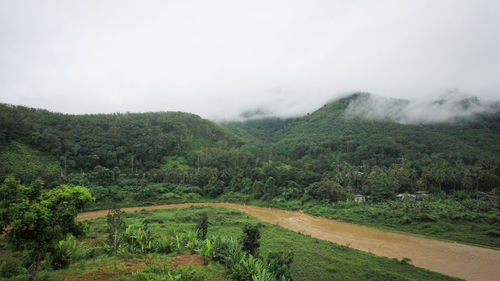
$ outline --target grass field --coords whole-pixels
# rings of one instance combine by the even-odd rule
[[[188,208],[152,211],[143,211],[123,214],[127,224],[139,226],[146,223],[153,234],[166,233],[173,230],[193,230],[202,212],[208,212],[209,220],[208,237],[224,235],[239,238],[242,233],[242,226],[247,223],[260,225],[261,239],[260,255],[264,256],[271,251],[293,251],[294,259],[290,267],[290,272],[293,280],[454,280],[453,278],[415,267],[403,261],[380,257],[353,249],[345,245],[338,245],[313,238],[287,230],[279,226],[260,222],[256,219],[238,211],[217,207],[190,207]],[[214,261],[205,266],[194,257],[190,257],[185,252],[163,255],[154,253],[142,254],[123,254],[115,256],[107,256],[99,248],[106,236],[106,217],[89,221],[90,231],[83,243],[88,248],[94,247],[94,253],[86,258],[73,262],[68,269],[53,271],[46,269],[40,274],[41,280],[111,280],[146,280],[171,270],[177,266],[177,272],[183,276],[184,280],[228,280],[228,271],[224,266]],[[186,267],[187,263],[179,265],[179,258],[193,258],[193,264]],[[150,279],[154,280],[171,280],[169,279]],[[9,254],[4,252],[2,257]],[[19,280],[23,280],[20,275]]]
[[[319,216],[380,228],[385,230],[412,233],[446,240],[500,249],[500,201],[483,198],[473,198],[470,194],[460,193],[449,195],[432,195],[424,200],[390,200],[382,202],[366,202],[359,204],[352,201],[342,201],[335,203],[320,202],[315,200],[286,200],[278,197],[270,201],[252,200],[249,195],[232,192],[214,199],[203,197],[196,193],[185,193],[174,190],[163,195],[159,194],[140,201],[134,200],[131,192],[124,192],[123,198],[120,202],[120,207],[155,205],[160,204],[206,202],[225,202],[242,203],[291,210],[302,210],[310,215]],[[88,210],[105,209],[110,204],[103,202],[96,202]]]

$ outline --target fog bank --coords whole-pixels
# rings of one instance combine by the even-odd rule
[[[345,112],[347,118],[359,117],[363,118],[381,120],[389,120],[404,124],[451,123],[466,120],[472,120],[479,114],[486,114],[500,112],[500,102],[488,100],[482,100],[476,97],[467,96],[461,93],[455,91],[436,99],[428,100],[421,99],[417,100],[406,100],[376,96],[367,94],[363,94],[350,102]]]

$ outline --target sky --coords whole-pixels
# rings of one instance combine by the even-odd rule
[[[214,120],[231,120],[239,117],[242,112],[256,110],[283,117],[297,116],[313,111],[332,99],[354,92],[369,92],[378,96],[419,100],[430,100],[455,91],[489,100],[500,100],[500,0],[402,0],[386,1],[328,0],[322,1],[308,0],[196,1],[192,0],[164,1],[91,0],[81,1],[0,0],[0,102],[48,109],[52,111],[77,114],[92,113],[167,111],[186,111]]]

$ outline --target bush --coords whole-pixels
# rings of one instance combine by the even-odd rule
[[[105,241],[105,247],[108,253],[115,254],[117,253],[123,242],[123,233],[126,227],[125,221],[124,221],[122,216],[124,212],[117,208],[113,208],[108,211],[107,218],[107,230],[108,236]]]
[[[236,240],[231,237],[222,236],[220,237],[212,237],[214,251],[213,260],[218,261],[226,265],[226,267],[233,267],[236,263],[240,261],[243,255],[241,247],[237,240]]]
[[[197,235],[198,239],[203,240],[207,239],[206,238],[208,227],[209,222],[208,221],[208,216],[206,212],[203,212],[200,216],[199,220],[196,227]]]
[[[21,266],[21,262],[19,260],[10,258],[1,263],[0,266],[0,276],[3,277],[9,278],[20,274],[25,272],[26,270]]]
[[[203,258],[204,264],[206,265],[208,264],[208,260],[213,257],[214,253],[214,252],[211,241],[208,239],[206,239],[202,244],[201,242],[201,247],[197,249],[198,254],[200,254]]]
[[[173,252],[175,245],[175,241],[170,237],[163,236],[152,240],[152,244],[151,249],[154,252],[165,254],[167,254]]]
[[[81,246],[77,244],[77,240],[70,236],[68,239],[60,241],[57,246],[50,254],[50,265],[55,269],[64,269],[68,267],[72,260],[75,260],[79,258],[82,251]]]
[[[306,194],[316,199],[325,199],[331,202],[343,201],[347,199],[347,194],[340,184],[330,181],[323,181],[314,183],[308,186],[306,190]]]
[[[496,229],[493,229],[489,230],[485,232],[486,234],[487,235],[494,238],[499,238],[500,236],[500,230]]]
[[[127,250],[132,253],[134,252],[145,253],[151,251],[152,245],[151,237],[151,233],[146,224],[143,228],[136,229],[130,225],[125,231],[124,240],[127,245]]]
[[[251,226],[253,225],[246,224],[243,228],[243,234],[241,239],[242,245],[242,250],[246,252],[255,256],[259,255],[258,254],[258,249],[260,245],[259,241],[260,237],[260,232],[257,225],[255,226]]]
[[[235,280],[242,280],[240,281],[252,280],[252,276],[255,275],[263,270],[265,266],[261,259],[256,258],[249,254],[244,254],[238,263],[236,263],[234,267],[230,269],[231,272],[229,276]]]
[[[267,256],[265,260],[270,272],[271,272],[278,278],[291,279],[290,273],[289,271],[291,262],[292,264],[294,255],[291,251],[286,253],[279,251],[281,252],[270,252]]]

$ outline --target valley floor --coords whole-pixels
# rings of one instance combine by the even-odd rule
[[[236,209],[247,213],[263,221],[281,226],[313,237],[343,245],[382,256],[400,259],[405,257],[411,259],[414,265],[445,274],[471,280],[500,280],[500,271],[497,266],[500,262],[500,251],[460,244],[428,239],[404,234],[394,233],[348,223],[322,218],[309,216],[301,212],[290,211],[247,205],[227,203],[189,203],[185,204],[175,204],[141,207],[125,208],[121,210],[128,211],[166,209],[196,205],[221,206]],[[80,214],[78,218],[84,220],[105,216],[108,211],[95,211]]]

